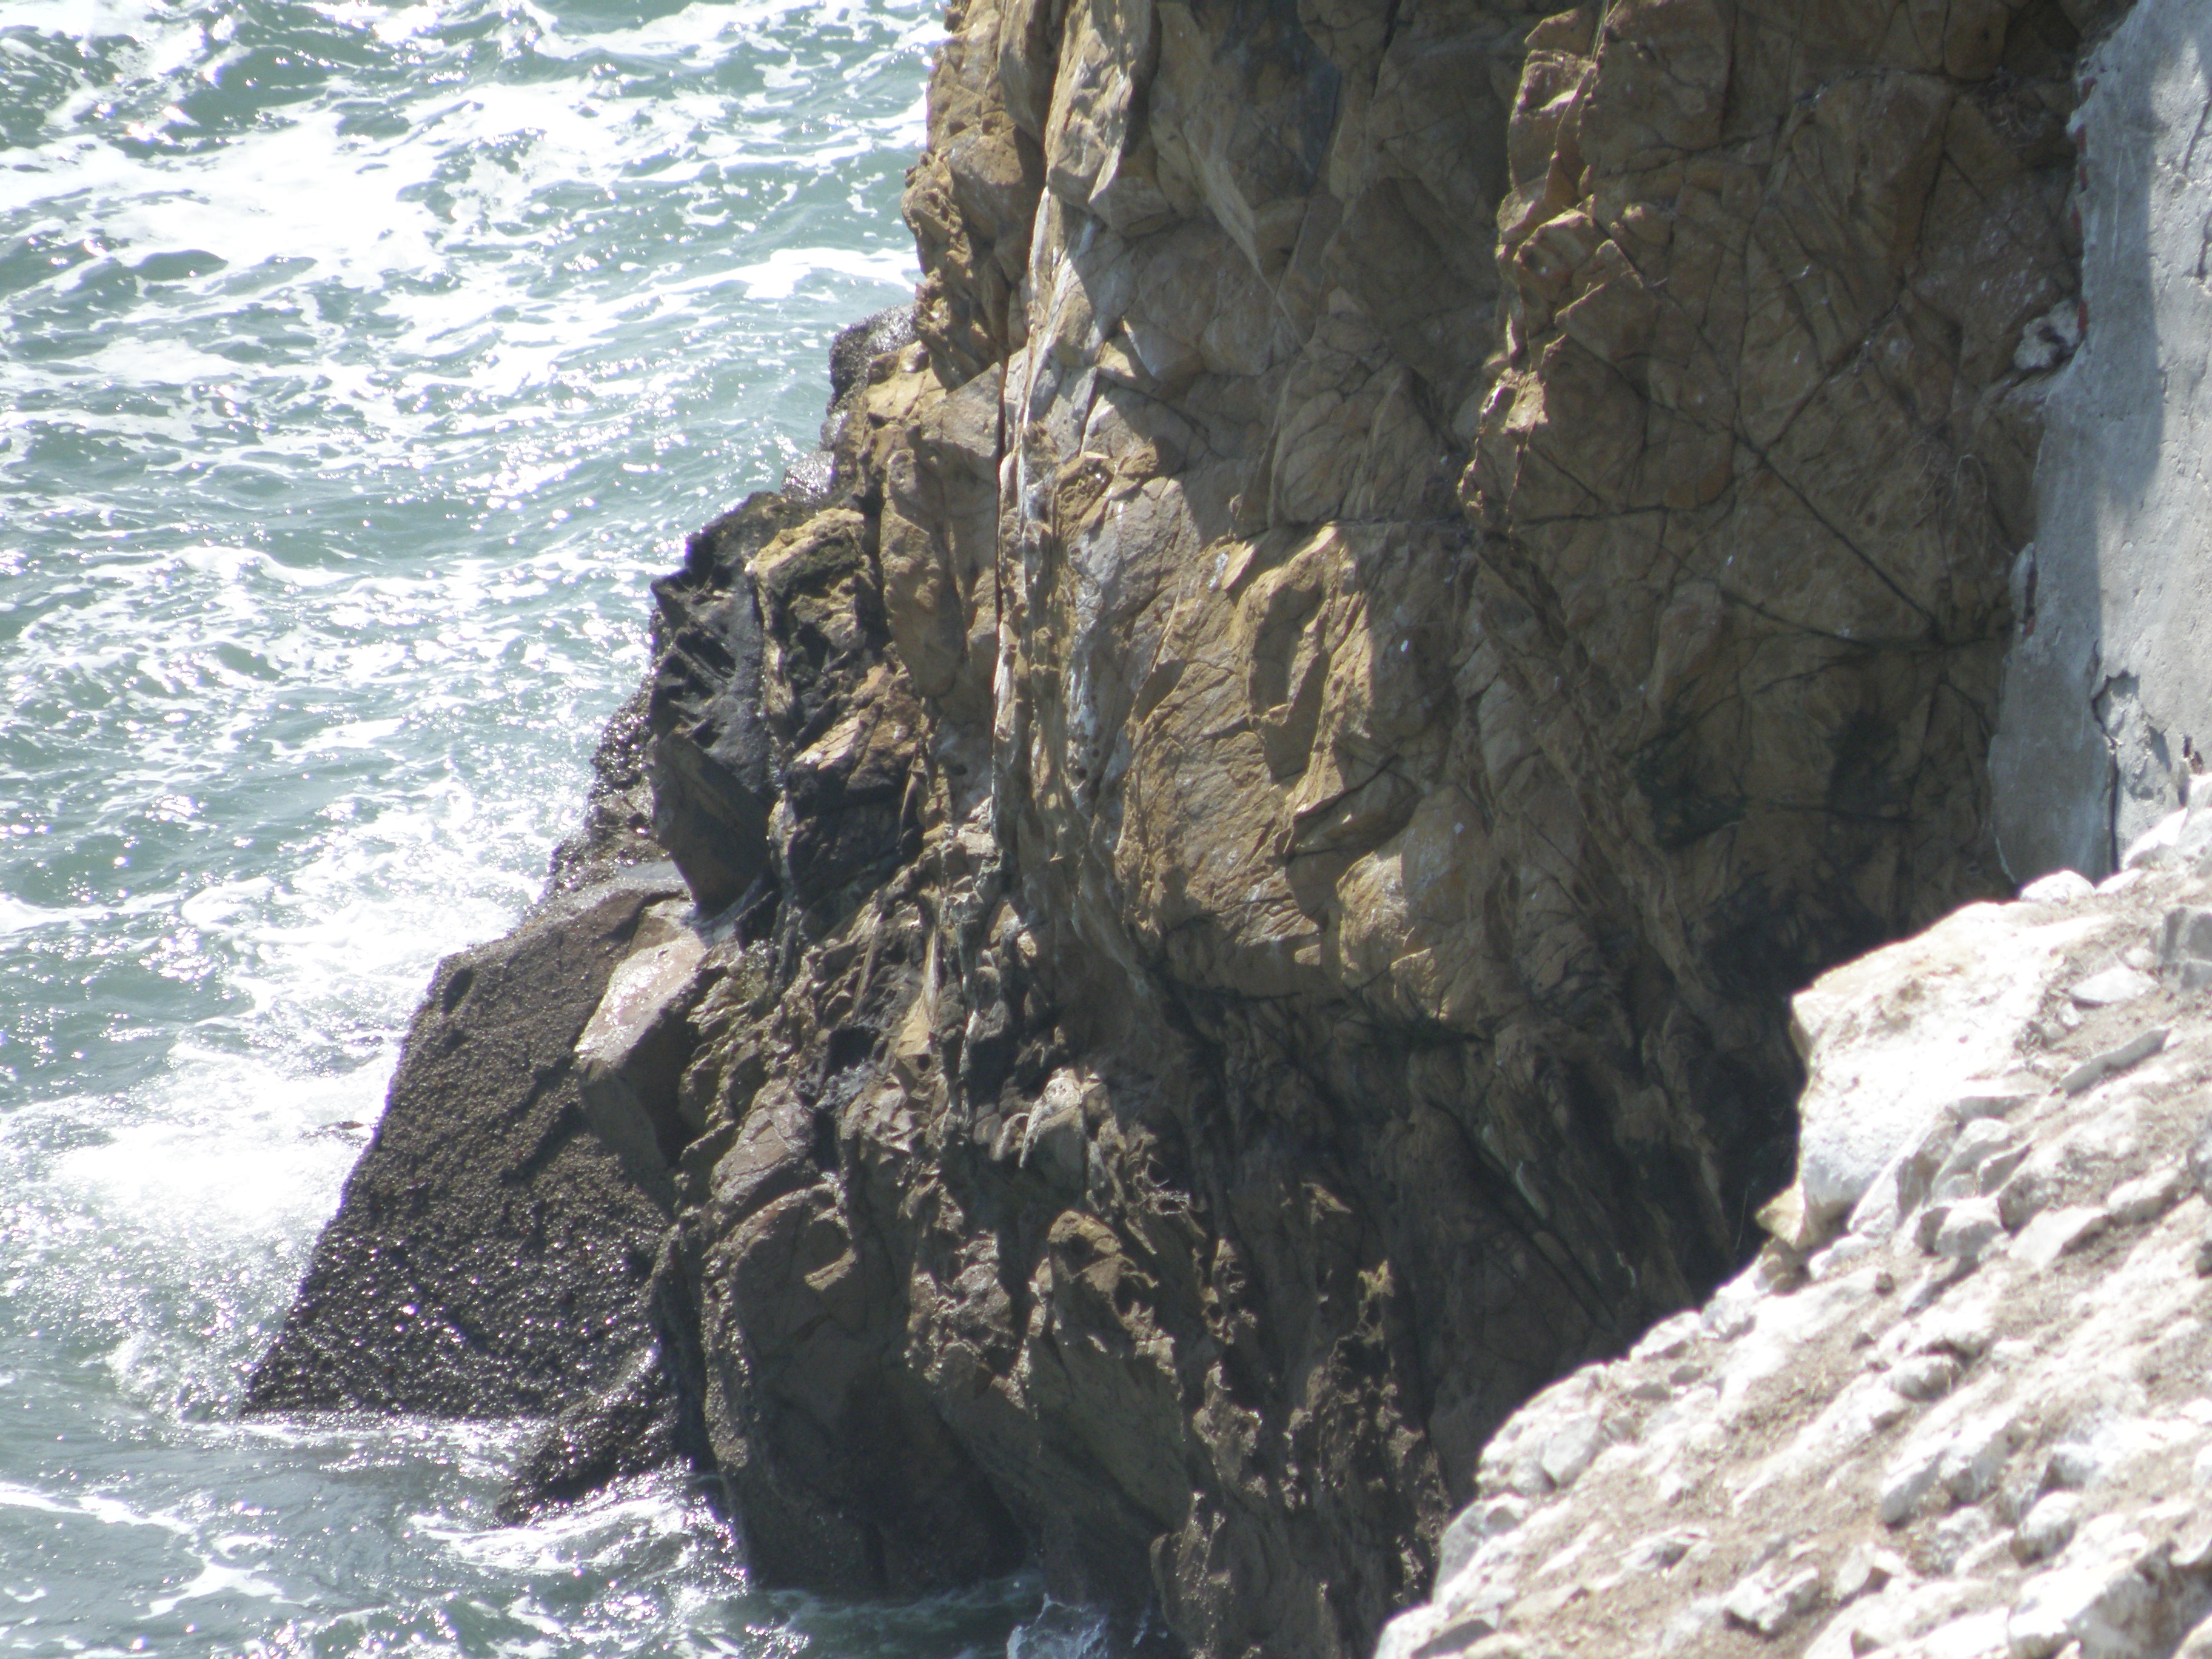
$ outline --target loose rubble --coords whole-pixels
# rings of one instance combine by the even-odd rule
[[[2212,879],[2174,859],[2150,858],[2096,888],[2070,872],[2033,884],[2014,904],[1977,906],[1822,978],[1797,1000],[1797,1029],[1811,1079],[1801,1181],[1762,1217],[1777,1236],[1753,1265],[1703,1307],[1656,1326],[1621,1359],[1575,1372],[1510,1418],[1483,1455],[1475,1499],[1447,1529],[1435,1598],[1387,1627],[1377,1659],[1537,1659],[1564,1654],[1806,1655],[1806,1659],[2130,1659],[2212,1652],[2212,1004],[2201,988],[2199,939],[2212,941]],[[1833,1123],[1852,1125],[1852,1165],[1831,1157]]]

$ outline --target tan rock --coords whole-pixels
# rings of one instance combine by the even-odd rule
[[[2121,1179],[2111,1151],[2028,1149],[2047,1091],[2012,1083],[2055,963],[2097,930],[2090,901],[1962,917],[1857,987],[1836,964],[2008,884],[1990,854],[1984,762],[2039,419],[2013,362],[2023,333],[2075,288],[2063,218],[2071,63],[2055,13],[1643,0],[1543,18],[1445,1],[1329,0],[1266,13],[1174,0],[971,0],[951,15],[906,210],[922,259],[915,349],[875,359],[839,438],[839,504],[714,566],[707,588],[757,597],[766,800],[749,835],[743,963],[699,1004],[685,1098],[708,1103],[683,1212],[715,1372],[716,1454],[769,1522],[822,1547],[774,1558],[769,1576],[858,1583],[872,1525],[927,1523],[944,1546],[884,1580],[945,1582],[1021,1537],[1058,1597],[1158,1610],[1194,1652],[1334,1659],[1425,1589],[1447,1511],[1508,1474],[1527,1515],[1474,1540],[1412,1652],[1548,1640],[1510,1609],[1579,1618],[1575,1559],[1614,1546],[1553,1531],[1546,1506],[1668,1489],[1685,1504],[1753,1411],[1844,1316],[1911,1318],[2041,1251],[2044,1223]],[[1788,1238],[1683,1346],[1500,1450],[1511,1406],[1735,1273],[1798,1142],[1788,994],[1808,984],[1804,1181],[1771,1217]],[[1757,1493],[1946,1413],[1996,1366],[1986,1344],[1887,1355],[1911,1390],[1874,1381],[1777,1448]],[[1748,1590],[1733,1626],[1711,1605],[1682,1642],[1807,1639],[1840,1560],[1718,1559],[1728,1537],[1652,1524],[1644,1589],[1676,1572]],[[1890,1578],[1863,1622],[1913,1640],[1987,1613]],[[838,1441],[872,1412],[920,1449],[868,1491]],[[1909,1508],[1996,1501],[1938,1449]],[[1931,1546],[1964,1560],[2002,1545],[1965,1522]],[[1979,1018],[1937,1060],[1923,1038]],[[2100,1006],[2082,1039],[2122,1042]]]

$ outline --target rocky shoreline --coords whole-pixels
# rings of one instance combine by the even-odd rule
[[[2073,144],[2075,54],[2100,13],[1989,3],[1907,23],[1850,0],[1790,9],[1645,0],[1547,16],[1504,3],[1234,7],[1167,0],[973,0],[952,11],[906,205],[925,270],[917,304],[840,337],[823,456],[690,538],[683,568],[657,583],[652,672],[602,742],[585,823],[517,933],[441,963],[368,1147],[248,1407],[550,1417],[508,1505],[517,1514],[634,1469],[688,1460],[721,1491],[760,1580],[862,1597],[921,1594],[1037,1563],[1053,1595],[1112,1610],[1124,1644],[1204,1655],[1356,1656],[1465,1553],[1464,1505],[1494,1502],[1500,1430],[1528,1397],[1736,1279],[1800,1152],[1789,994],[1837,963],[2011,886],[1995,853],[1988,764],[2045,387],[2080,336]]]

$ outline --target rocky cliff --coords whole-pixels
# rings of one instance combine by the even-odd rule
[[[1703,1308],[1662,1322],[1620,1360],[1576,1372],[1519,1413],[1484,1452],[1477,1500],[1446,1532],[1435,1600],[1388,1627],[1382,1659],[1548,1659],[1568,1653],[1941,1659],[2198,1659],[2212,1651],[2212,1534],[2202,1499],[2212,1462],[2205,1275],[2212,1274],[2212,1026],[2203,993],[2212,981],[2212,883],[2204,878],[2212,817],[2198,808],[2194,858],[2167,854],[2093,890],[2070,872],[2031,886],[2020,904],[1972,906],[1923,935],[1832,973],[1797,999],[1797,1030],[1811,1069],[1802,1180],[1768,1217],[1782,1237]]]
[[[764,1580],[896,1595],[1039,1562],[1054,1594],[1117,1610],[1127,1641],[1222,1656],[1364,1655],[1387,1617],[1428,1591],[1447,1517],[1479,1492],[1484,1447],[1522,1401],[1727,1280],[1759,1246],[1752,1214],[1790,1179],[1797,1140],[1788,995],[1831,964],[1999,890],[1987,761],[2045,387],[2079,333],[2071,113],[2081,5],[1644,0],[1555,15],[1452,0],[975,0],[952,13],[906,203],[926,271],[915,308],[842,340],[824,458],[692,538],[684,569],[659,584],[653,676],[601,750],[601,786],[539,931],[594,927],[590,984],[541,1021],[547,1053],[501,1050],[525,1105],[477,1110],[400,1090],[255,1390],[264,1407],[378,1402],[376,1321],[404,1305],[426,1349],[509,1355],[463,1409],[562,1410],[514,1501],[545,1501],[654,1457],[689,1454],[721,1482]],[[479,1281],[404,1248],[434,1211],[465,1237],[490,1158],[526,1278],[576,1206],[561,1158],[631,1188],[618,1314],[575,1298],[510,1337]],[[409,1055],[501,1039],[470,1024],[470,989],[529,947],[525,935],[441,973]],[[666,854],[694,902],[683,916],[636,897],[662,876],[611,869]]]

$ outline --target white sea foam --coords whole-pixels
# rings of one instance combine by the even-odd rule
[[[0,935],[98,920],[108,913],[100,906],[42,907],[0,895]]]
[[[425,1513],[410,1518],[412,1528],[473,1565],[529,1575],[574,1571],[582,1566],[610,1566],[651,1540],[690,1539],[700,1526],[696,1506],[674,1478],[658,1476],[630,1480],[583,1504],[552,1512],[527,1523],[487,1528],[463,1523],[446,1516]]]
[[[800,247],[775,249],[766,259],[738,267],[727,273],[728,279],[745,283],[751,299],[788,299],[802,283],[811,277],[835,273],[891,286],[902,284],[908,275],[908,263],[902,256],[889,252],[872,254],[834,248]],[[686,281],[713,285],[716,278],[692,278]]]
[[[147,1613],[158,1618],[170,1613],[185,1601],[221,1594],[235,1594],[280,1604],[290,1604],[291,1601],[278,1586],[247,1571],[209,1561],[189,1583],[173,1594],[155,1598],[148,1604]]]
[[[674,1481],[641,1484],[521,1528],[492,1525],[490,1507],[530,1431],[404,1421],[234,1419],[234,1401],[381,1107],[402,1029],[436,957],[501,932],[537,893],[551,842],[569,827],[597,725],[642,667],[647,582],[695,525],[777,475],[821,417],[821,348],[835,326],[897,300],[915,275],[895,204],[921,122],[921,52],[936,33],[934,0],[696,0],[664,15],[601,0],[585,19],[523,0],[343,0],[240,9],[214,0],[12,0],[0,9],[0,94],[13,143],[0,178],[0,1387],[1,1584],[58,1647],[174,1653],[829,1653],[884,1644],[883,1615],[747,1596],[714,1523]],[[915,1652],[995,1647],[1030,1589],[914,1613]]]
[[[294,1236],[320,1223],[358,1149],[358,1142],[307,1133],[322,1123],[374,1118],[380,1103],[380,1077],[329,1079],[290,1077],[236,1055],[208,1054],[199,1066],[184,1063],[171,1086],[181,1100],[160,1105],[200,1105],[191,1116],[112,1123],[103,1143],[63,1152],[48,1166],[48,1176],[100,1222],[113,1246],[125,1232],[137,1233],[167,1253],[185,1246],[204,1269],[210,1252],[246,1248],[256,1254],[271,1235]],[[198,1098],[195,1084],[223,1091],[218,1102]]]
[[[72,1515],[79,1512],[78,1506],[40,1492],[9,1482],[0,1481],[0,1508],[30,1510],[54,1515]]]

